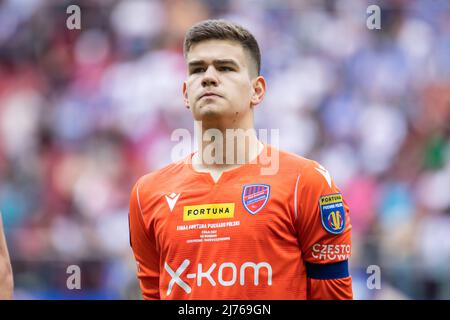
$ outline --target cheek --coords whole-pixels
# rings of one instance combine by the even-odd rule
[[[239,85],[238,85],[237,89],[239,97],[242,101],[246,103],[246,102],[250,100],[253,92],[252,88],[248,84],[247,82],[244,82]]]
[[[193,102],[195,95],[194,85],[193,81],[188,81],[186,84],[186,92],[189,102]]]

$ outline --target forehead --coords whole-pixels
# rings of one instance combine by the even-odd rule
[[[206,62],[216,60],[228,59],[232,59],[242,66],[247,66],[247,62],[246,55],[244,48],[237,42],[228,40],[207,40],[195,44],[191,47],[187,55],[187,63],[196,60],[202,60]]]

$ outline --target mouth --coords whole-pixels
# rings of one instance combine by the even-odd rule
[[[218,97],[220,98],[223,97],[217,94],[208,92],[209,93],[205,93],[200,96],[199,100],[205,98],[211,98]]]

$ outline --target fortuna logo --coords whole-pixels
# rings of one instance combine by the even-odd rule
[[[166,195],[165,197],[168,204],[171,212],[172,212],[173,209],[178,199],[181,194],[181,193],[178,194],[172,193],[170,195]]]
[[[183,211],[183,220],[186,221],[198,220],[209,219],[229,219],[234,217],[234,213],[235,205],[234,203],[219,203],[215,204],[206,204],[200,205],[184,206]]]
[[[331,177],[328,171],[321,165],[319,165],[319,168],[315,168],[326,180],[330,188],[331,188]]]
[[[270,264],[266,262],[261,262],[257,264],[250,262],[245,262],[240,266],[239,273],[239,282],[241,286],[245,285],[246,268],[250,268],[254,270],[253,282],[255,286],[259,286],[259,279],[260,269],[265,268],[266,272],[263,273],[267,275],[267,283],[270,287],[272,284],[272,268]],[[174,285],[176,284],[180,287],[187,293],[191,293],[192,289],[186,282],[181,279],[182,274],[190,264],[190,259],[185,259],[181,265],[175,271],[165,262],[164,268],[172,278],[169,283],[167,291],[167,297],[171,294]],[[225,286],[231,286],[235,284],[237,279],[237,268],[235,264],[231,262],[224,262],[219,266],[217,279],[220,285]],[[205,278],[212,286],[216,286],[217,284],[215,280],[211,275],[217,265],[216,262],[212,264],[207,271],[203,272],[203,266],[200,262],[197,267],[197,273],[190,273],[186,275],[186,278],[191,279],[197,279],[196,283],[198,287],[202,287],[202,279]],[[228,267],[232,272],[232,276],[230,280],[223,280],[223,270]]]

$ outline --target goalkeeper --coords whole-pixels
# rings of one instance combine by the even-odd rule
[[[197,135],[199,150],[184,159],[144,176],[135,184],[130,199],[130,241],[138,267],[138,276],[144,299],[255,299],[259,300],[292,299],[353,299],[352,280],[348,270],[348,260],[351,254],[351,228],[348,205],[327,170],[316,162],[278,149],[274,146],[259,141],[254,129],[253,112],[262,101],[266,91],[266,81],[260,74],[260,53],[258,44],[252,34],[241,26],[222,20],[206,20],[192,27],[186,34],[184,48],[188,75],[183,85],[184,104],[191,112],[199,132],[214,133],[213,137]],[[269,173],[265,170],[268,163],[278,168]],[[209,151],[213,144],[217,144],[213,158]],[[231,132],[224,144],[222,138]]]

